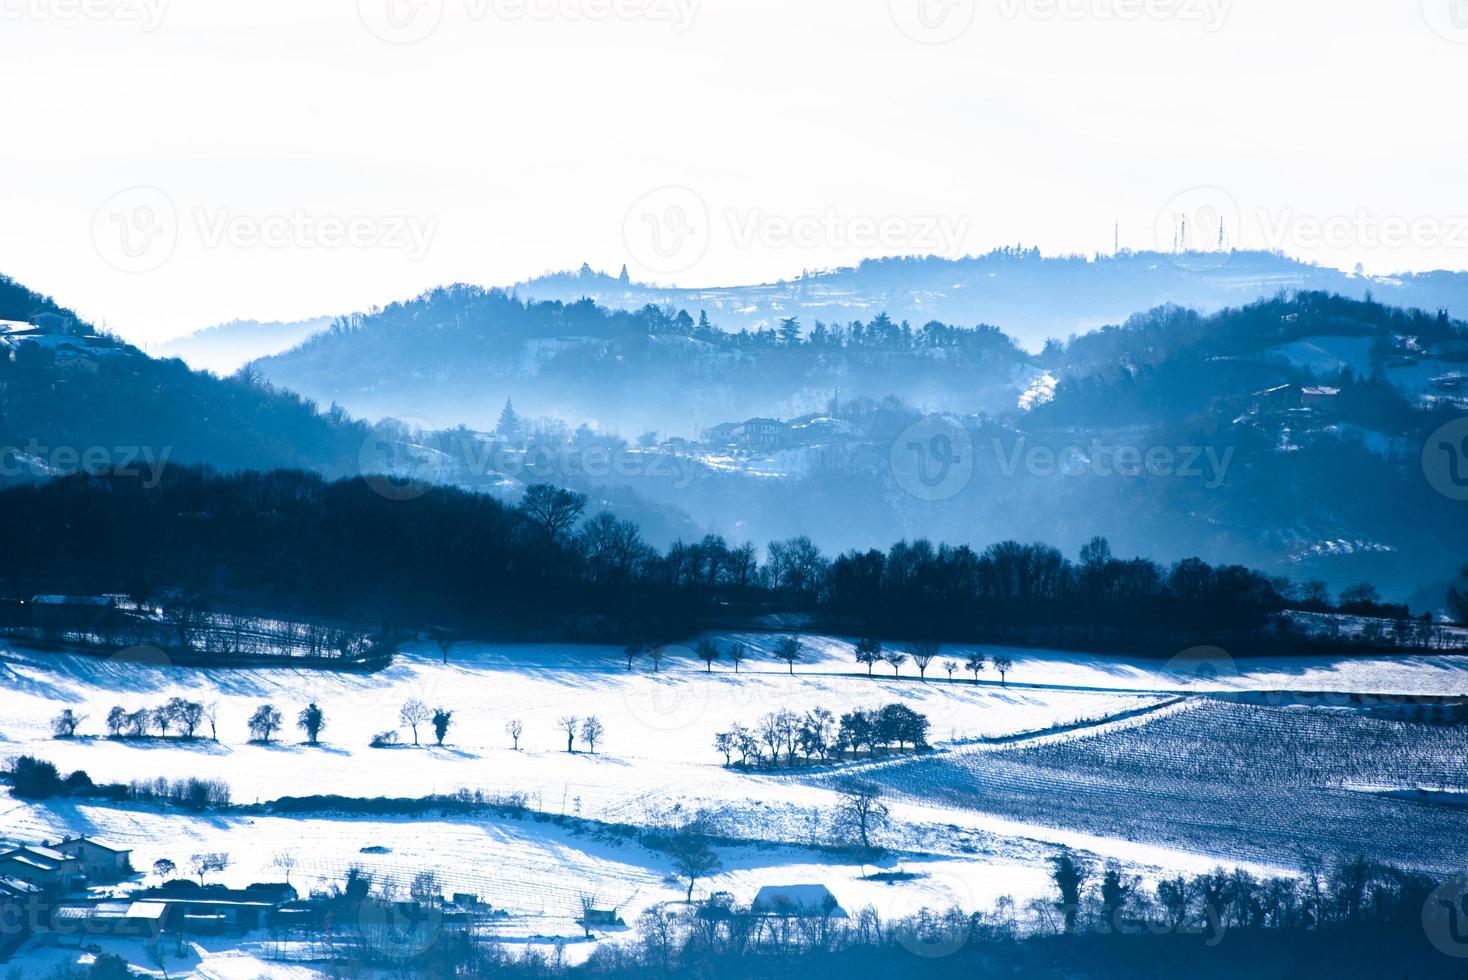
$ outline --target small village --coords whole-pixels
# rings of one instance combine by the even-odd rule
[[[592,896],[581,896],[577,908],[529,923],[471,893],[442,894],[432,873],[419,874],[405,898],[375,888],[370,874],[355,866],[346,870],[340,885],[303,895],[286,880],[231,887],[207,880],[229,867],[227,854],[194,854],[183,869],[161,858],[147,874],[132,867],[132,852],[86,835],[53,842],[19,843],[0,852],[0,964],[25,947],[72,949],[101,953],[104,940],[140,943],[186,957],[189,942],[220,937],[242,943],[252,940],[269,944],[276,957],[321,963],[363,958],[380,963],[411,959],[452,933],[560,947],[629,933],[620,908],[602,908]],[[765,885],[741,908],[736,896],[720,890],[689,904],[696,918],[715,928],[740,920],[755,931],[822,928],[849,915],[824,884]],[[574,923],[580,934],[546,935],[559,922]]]

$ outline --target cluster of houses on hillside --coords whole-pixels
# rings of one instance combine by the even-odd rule
[[[90,327],[71,317],[54,313],[40,313],[27,322],[0,320],[0,354],[13,360],[27,350],[47,354],[54,359],[55,366],[61,371],[95,374],[101,361],[121,353],[124,349],[111,340],[97,335]]]
[[[701,433],[702,445],[715,449],[769,452],[811,445],[832,439],[852,435],[852,427],[847,421],[823,415],[807,415],[788,422],[771,418],[759,417],[740,422],[725,422],[705,430]],[[676,448],[680,442],[687,446],[686,440],[670,440],[670,446]]]

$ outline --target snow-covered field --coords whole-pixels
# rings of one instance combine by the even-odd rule
[[[1396,723],[1343,708],[1281,708],[1225,704],[1209,694],[1256,691],[1454,695],[1468,690],[1468,660],[1454,657],[1253,659],[1208,649],[1189,651],[1167,663],[1055,651],[984,649],[1014,659],[1006,688],[990,669],[978,684],[961,671],[950,681],[941,661],[966,659],[968,648],[947,648],[922,682],[910,663],[899,680],[885,667],[869,679],[845,639],[811,638],[793,676],[770,656],[777,636],[716,637],[747,644],[752,654],[737,677],[726,661],[710,672],[686,650],[667,659],[656,674],[645,657],[629,672],[619,650],[601,647],[457,645],[445,663],[435,647],[415,646],[383,673],[364,675],[281,669],[212,670],[11,650],[0,656],[0,757],[32,754],[107,782],[162,776],[222,778],[239,804],[300,795],[415,796],[466,789],[526,794],[532,811],[641,826],[675,826],[702,810],[720,834],[746,843],[722,846],[723,871],[698,885],[699,893],[725,889],[746,902],[761,885],[825,882],[848,909],[872,904],[889,915],[954,904],[984,909],[1006,894],[1021,902],[1049,891],[1045,860],[1060,844],[1119,859],[1147,877],[1205,870],[1221,860],[1266,870],[1295,867],[1300,846],[1331,854],[1330,839],[1371,847],[1373,826],[1393,826],[1375,857],[1398,860],[1468,835],[1461,808],[1435,807],[1385,790],[1464,791],[1465,773],[1425,742],[1448,729]],[[641,908],[682,897],[666,857],[612,832],[536,818],[209,814],[64,801],[28,804],[0,794],[0,838],[39,841],[81,831],[133,848],[136,867],[206,851],[229,852],[228,884],[280,879],[276,855],[294,857],[293,883],[303,890],[335,881],[354,863],[401,886],[423,869],[434,870],[447,891],[469,891],[514,914],[503,926],[507,937],[579,935],[572,920],[580,895],[593,894],[632,922]],[[930,716],[937,755],[855,766],[894,793],[889,865],[918,876],[897,886],[862,880],[863,870],[829,850],[836,775],[828,771],[747,774],[724,768],[713,734],[776,709],[845,711],[901,700]],[[108,709],[152,707],[176,696],[218,705],[219,740],[115,741],[100,737]],[[397,712],[409,697],[455,712],[447,743],[415,747]],[[607,729],[597,753],[567,753],[559,717],[595,715]],[[245,719],[264,701],[279,707],[289,728],[273,746],[249,745]],[[327,713],[322,746],[305,747],[294,716],[313,700]],[[51,739],[50,720],[64,707],[86,716],[77,740]],[[202,953],[199,976],[232,976],[250,957],[222,961],[223,947]],[[402,730],[407,746],[372,750],[368,739],[386,729]],[[1291,761],[1267,777],[1239,775],[1276,756]],[[519,752],[504,729],[512,717],[525,724]],[[1326,773],[1315,763],[1338,746],[1340,763]]]

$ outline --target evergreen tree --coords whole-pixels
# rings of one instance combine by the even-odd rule
[[[516,440],[521,436],[523,429],[523,423],[513,406],[512,400],[508,398],[499,417],[495,433],[505,439]]]

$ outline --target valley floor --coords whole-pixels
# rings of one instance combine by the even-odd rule
[[[1428,871],[1455,871],[1454,841],[1468,840],[1468,809],[1442,803],[1468,793],[1468,732],[1414,717],[1414,707],[1351,694],[1455,696],[1468,690],[1468,659],[1450,657],[1262,659],[1193,650],[1166,664],[1117,657],[985,648],[1014,658],[1006,687],[994,674],[949,676],[935,663],[926,681],[885,668],[869,679],[844,638],[811,638],[793,676],[770,656],[776,637],[743,635],[753,654],[737,677],[726,663],[709,672],[689,654],[627,668],[618,650],[594,647],[457,645],[444,660],[436,648],[413,647],[375,676],[288,670],[199,670],[15,650],[0,654],[0,756],[34,755],[102,782],[195,776],[224,780],[240,804],[311,795],[414,797],[463,789],[526,794],[529,810],[583,820],[466,816],[420,818],[212,813],[63,800],[28,803],[0,794],[0,838],[37,842],[83,832],[132,849],[136,868],[211,850],[230,853],[226,884],[281,879],[276,856],[289,855],[300,892],[337,883],[353,863],[404,889],[418,871],[433,870],[447,892],[471,892],[510,914],[494,929],[511,946],[564,940],[571,959],[590,951],[574,921],[584,895],[635,923],[640,910],[685,897],[667,857],[601,826],[674,827],[701,813],[721,837],[722,871],[697,884],[696,896],[724,890],[746,903],[763,884],[825,883],[848,910],[871,904],[887,916],[952,905],[985,910],[1007,895],[1018,905],[1051,892],[1047,859],[1060,845],[1120,861],[1147,880],[1234,864],[1271,874],[1354,853]],[[894,813],[883,870],[910,873],[912,879],[886,885],[831,847],[838,771],[819,768],[750,773],[726,767],[713,735],[779,708],[847,710],[904,702],[931,718],[935,754],[853,763],[843,768],[885,786]],[[113,740],[102,737],[108,709],[155,706],[175,695],[218,705],[218,740]],[[289,951],[214,943],[169,969],[214,977],[261,975],[251,956],[290,957]],[[455,712],[442,748],[425,725],[416,748],[397,711],[411,697]],[[558,719],[596,714],[607,730],[596,751],[568,753]],[[264,701],[279,707],[289,728],[273,746],[249,744],[245,720]],[[308,701],[319,704],[328,719],[321,746],[307,747],[292,723]],[[50,720],[64,707],[86,716],[78,740],[51,739]],[[369,749],[372,735],[399,727],[407,745]],[[513,717],[525,725],[518,751],[504,728]],[[1305,701],[1246,693],[1320,692]],[[942,655],[962,663],[968,650],[954,646]],[[596,941],[616,941],[630,930],[610,929]],[[30,948],[21,957],[62,955]],[[273,962],[268,976],[293,976]]]

